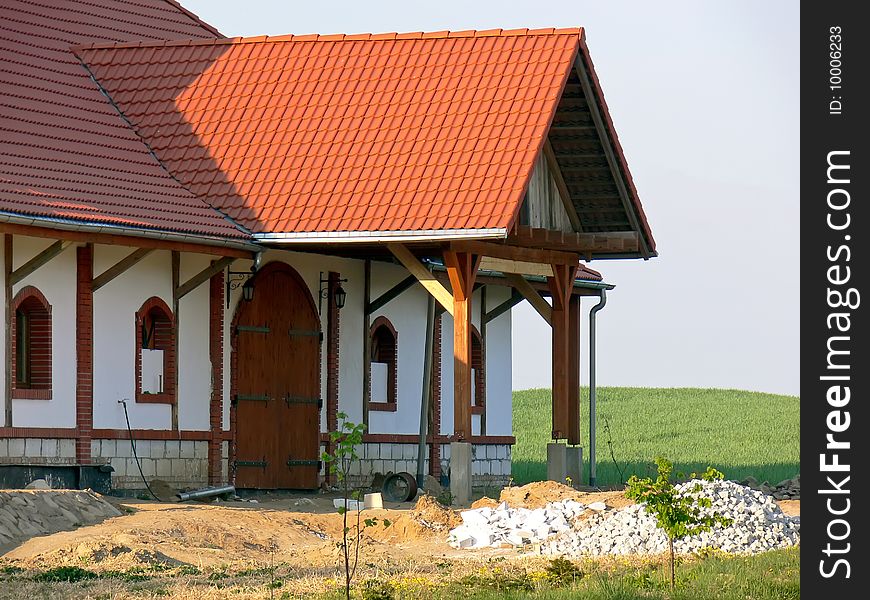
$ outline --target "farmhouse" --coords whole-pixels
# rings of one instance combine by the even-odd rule
[[[416,472],[422,425],[425,471],[462,486],[505,482],[511,474],[511,307],[527,299],[552,331],[553,439],[577,445],[580,437],[579,325],[582,298],[596,302],[610,286],[580,261],[655,257],[655,246],[580,29],[227,38],[171,0],[6,0],[0,8],[0,220],[5,298],[4,414],[0,429],[0,463],[7,466],[110,465],[113,488],[142,488],[142,475],[186,487],[230,482],[243,489],[315,489],[326,476],[318,460],[342,414],[367,425],[358,478],[394,471]]]

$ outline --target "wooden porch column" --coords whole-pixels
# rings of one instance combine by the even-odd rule
[[[577,295],[571,295],[568,307],[569,311],[568,352],[568,411],[569,427],[567,433],[568,443],[572,445],[580,445],[580,347],[581,297]]]
[[[571,383],[570,368],[570,298],[577,266],[565,265],[552,265],[554,275],[547,278],[552,297],[552,434],[554,440],[569,438],[575,428],[579,438],[579,417],[572,425],[570,411],[570,387]]]
[[[471,365],[471,297],[480,257],[466,252],[445,251],[444,258],[453,291],[454,347],[454,441],[470,441],[471,431],[472,372]]]

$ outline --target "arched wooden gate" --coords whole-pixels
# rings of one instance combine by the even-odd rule
[[[234,473],[236,487],[263,489],[312,489],[318,486],[320,411],[322,404],[320,389],[321,334],[319,317],[307,286],[296,271],[284,263],[272,262],[260,269],[254,279],[254,295],[252,301],[239,301],[232,331],[235,375],[232,401],[236,412]]]

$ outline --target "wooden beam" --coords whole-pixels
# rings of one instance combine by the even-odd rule
[[[171,255],[171,284],[173,292],[173,324],[176,362],[175,363],[175,374],[174,389],[175,395],[174,402],[170,405],[171,415],[171,427],[173,431],[179,431],[179,425],[178,409],[179,401],[179,388],[181,368],[179,351],[180,347],[180,305],[178,291],[180,279],[180,252],[172,250]]]
[[[437,279],[404,245],[391,243],[386,245],[393,254],[405,267],[438,302],[449,313],[453,316],[453,294],[444,287]]]
[[[110,282],[131,268],[155,250],[148,248],[139,248],[128,255],[93,279],[92,288],[94,292]]]
[[[486,401],[486,377],[487,375],[486,362],[487,321],[485,319],[487,304],[487,289],[484,284],[480,290],[480,325],[479,329],[481,349],[481,365],[483,381],[483,395],[480,416],[480,425],[479,434],[485,437],[487,429],[487,408],[488,404]]]
[[[505,287],[513,287],[511,283],[503,276],[488,275],[479,272],[476,278],[476,282],[484,284]],[[601,294],[598,288],[588,288],[574,287],[573,294],[581,296],[592,296],[597,297]],[[549,289],[545,281],[543,282],[526,280],[529,285],[534,289],[542,293],[544,297],[549,297]],[[442,272],[435,271],[434,275],[444,286],[450,286],[449,278],[446,272]],[[444,309],[439,304],[435,310],[440,313]]]
[[[371,304],[370,299],[371,295],[371,281],[372,277],[371,272],[372,263],[370,259],[364,260],[364,289],[363,304],[364,308],[363,329],[363,391],[362,414],[362,421],[368,431],[369,420],[371,393]],[[408,277],[416,281],[412,275]]]
[[[527,280],[520,275],[512,274],[504,274],[507,280],[513,288],[523,296],[549,325],[552,325],[552,308]]]
[[[407,277],[382,294],[376,300],[369,302],[367,299],[365,311],[368,316],[372,314],[397,297],[418,282],[417,278],[413,274]],[[365,262],[370,265],[370,261],[368,260]]]
[[[58,240],[28,261],[10,274],[9,281],[9,285],[15,285],[47,263],[59,254],[71,244],[71,241],[62,240]]]
[[[482,270],[493,271],[504,273],[510,273],[548,277],[552,275],[552,267],[548,264],[543,264],[488,257],[482,257],[480,267]]]
[[[76,242],[169,250],[253,259],[257,249],[245,250],[240,248],[189,242],[178,242],[145,237],[63,230],[44,227],[24,225],[9,223],[0,223],[0,233],[4,233],[35,237],[58,239]]]
[[[561,169],[548,137],[543,145],[543,153],[563,204],[573,229],[577,232],[583,232],[582,225],[566,183],[564,180]]]
[[[510,298],[489,311],[484,313],[481,320],[482,323],[489,323],[511,309],[525,298],[515,289],[511,289],[512,294]]]
[[[229,267],[236,259],[233,257],[225,257],[218,260],[195,275],[185,282],[174,288],[174,296],[177,301],[203,283],[209,280],[211,277]]]
[[[462,252],[444,251],[444,260],[453,291],[454,359],[454,440],[461,441],[471,439],[472,370],[471,365],[471,304],[475,280],[480,261],[480,257],[470,253]]]
[[[619,192],[622,203],[631,225],[638,234],[642,233],[638,218],[623,178],[622,167],[617,159],[616,154],[610,139],[609,131],[600,112],[593,88],[584,64],[581,51],[575,59],[575,70],[580,80],[582,89],[587,101],[593,121],[598,133],[599,139]],[[644,258],[650,258],[650,253],[644,235],[639,235],[640,251]]]
[[[11,367],[12,359],[12,334],[11,330],[12,312],[12,288],[11,279],[13,260],[13,235],[6,233],[4,237],[4,268],[5,314],[4,324],[5,340],[5,386],[4,409],[4,427],[12,427],[12,371]]]
[[[562,252],[529,247],[525,247],[478,241],[455,241],[450,243],[450,251],[455,252],[460,252],[501,259],[550,265],[555,264],[573,265],[579,261],[578,253],[568,252]]]
[[[639,252],[639,233],[626,231],[585,233],[568,233],[524,226],[517,226],[515,232],[508,237],[506,244],[522,246],[575,252],[587,257],[593,254],[603,255],[615,253],[622,253]]]

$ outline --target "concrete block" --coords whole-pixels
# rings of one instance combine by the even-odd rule
[[[454,500],[457,505],[463,505],[470,502],[472,489],[472,444],[465,442],[452,442],[449,446],[451,459],[450,460],[450,490]]]
[[[499,446],[495,446],[496,450],[496,458],[498,459],[502,459],[506,458],[507,454],[506,453],[506,447],[503,445],[497,445]]]
[[[127,475],[131,477],[135,476],[138,477],[139,473],[138,467],[135,459],[131,458],[125,458],[124,461],[126,467],[124,471]]]
[[[110,463],[114,470],[113,475],[122,477],[127,476],[127,459],[123,458],[113,458]],[[138,474],[138,471],[135,472]]]
[[[410,460],[415,461],[417,457],[418,446],[413,444],[405,444],[403,448],[403,458],[406,460]]]
[[[75,440],[71,439],[59,439],[58,442],[58,456],[64,458],[75,458]]]
[[[180,442],[180,457],[183,459],[193,459],[195,456],[195,441],[184,440]]]
[[[567,456],[566,451],[567,447],[563,444],[553,443],[548,443],[547,448],[547,479],[553,481],[564,483],[567,475]]]
[[[446,460],[449,461],[450,457],[450,446],[451,445],[447,444],[441,446],[442,460]]]
[[[101,445],[100,440],[91,440],[91,454],[92,458],[99,458],[102,456],[101,451]],[[75,444],[75,440],[71,440],[74,444]]]
[[[227,441],[221,443],[221,456],[224,460],[229,458],[229,442],[225,442]]]
[[[207,459],[208,455],[208,441],[198,441],[194,443],[194,457],[198,459]]]
[[[58,458],[58,447],[56,439],[42,439],[42,456],[49,458]]]
[[[8,457],[21,457],[25,456],[25,439],[9,439],[8,442]]]
[[[142,474],[146,477],[154,477],[156,474],[155,459],[145,458],[140,460],[142,470]]]
[[[487,473],[488,469],[488,465],[487,461],[481,460],[472,460],[472,474],[475,476],[483,475]]]
[[[155,459],[155,463],[156,473],[157,477],[164,478],[172,476],[172,470],[171,465],[172,461],[168,459]]]
[[[149,457],[155,459],[164,459],[165,455],[166,441],[162,440],[150,440],[150,452]]]
[[[0,457],[5,457],[9,456],[9,449],[8,444],[9,440],[4,438],[5,439],[0,439]]]
[[[374,473],[385,473],[385,461],[380,459],[371,461],[372,469]]]
[[[229,469],[229,463],[228,459],[221,459],[221,482],[226,483],[229,479],[228,475]]]
[[[133,452],[131,443],[129,439],[122,440],[117,440],[116,445],[115,456],[122,458],[129,458],[133,456]],[[137,443],[137,453],[138,451],[138,446],[139,442],[135,442]]]
[[[383,502],[382,495],[379,491],[375,493],[369,493],[364,495],[364,507],[368,509],[379,509],[383,508]]]
[[[180,458],[180,442],[175,440],[170,441],[165,441],[165,450],[164,457],[170,459],[175,459]]]
[[[497,459],[497,447],[494,445],[486,445],[486,457],[488,460]]]
[[[101,457],[109,458],[117,456],[117,447],[116,440],[100,440],[101,453]]]
[[[571,478],[572,484],[574,486],[581,485],[583,482],[583,473],[584,469],[583,460],[583,449],[579,446],[566,447],[566,453],[567,463],[566,467],[567,471],[567,476]]]
[[[151,458],[152,444],[150,440],[136,440],[135,445],[137,454],[139,458]]]
[[[41,457],[41,445],[42,439],[28,438],[24,440],[25,444],[24,455],[30,458],[37,457]]]

